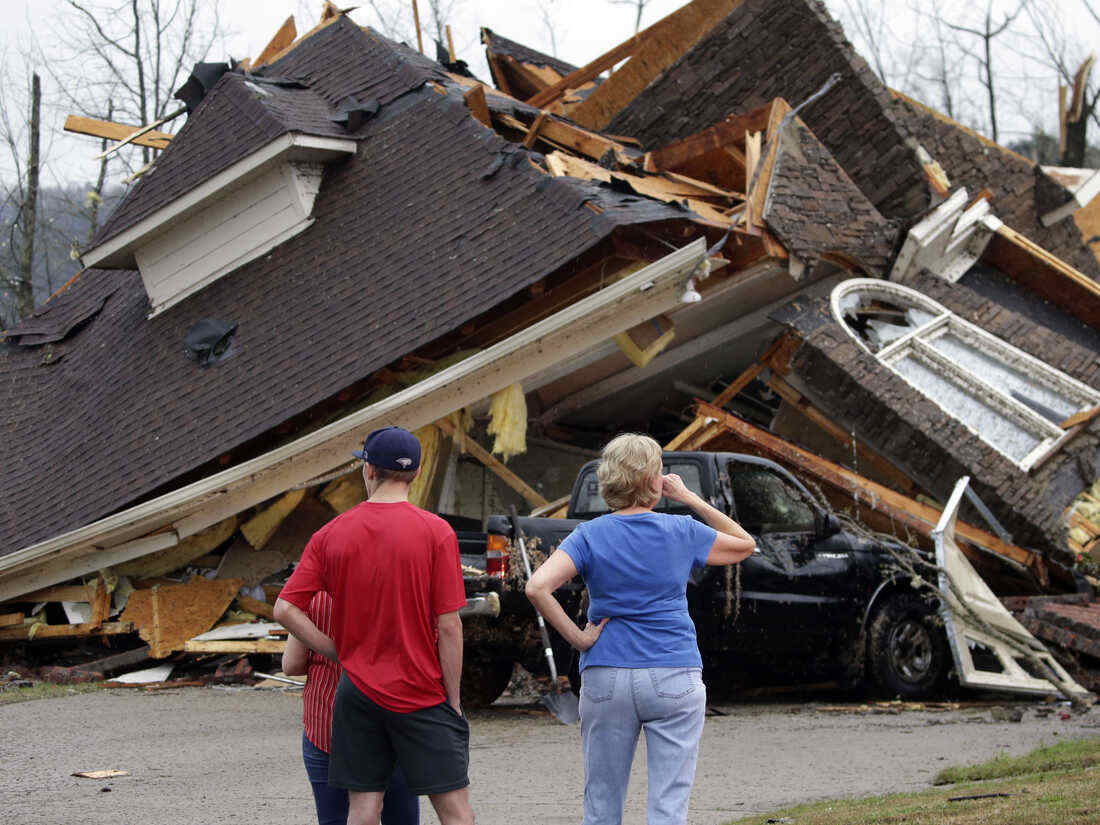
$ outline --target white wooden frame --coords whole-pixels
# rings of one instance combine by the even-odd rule
[[[926,366],[968,388],[978,398],[1039,439],[1038,445],[1020,460],[1005,455],[1025,472],[1071,435],[1010,395],[997,389],[977,375],[953,362],[928,343],[945,334],[951,333],[1027,376],[1050,391],[1060,394],[1075,404],[1077,412],[1100,405],[1100,394],[1093,389],[956,315],[935,301],[908,287],[875,279],[851,279],[840,284],[833,290],[830,301],[834,318],[862,348],[904,379],[896,363],[907,356],[913,356]],[[853,293],[867,294],[918,308],[934,316],[932,320],[892,342],[878,352],[873,352],[848,326],[843,318],[842,301]],[[970,430],[990,446],[1006,455],[980,433]],[[940,406],[949,414],[954,415],[952,410]],[[929,399],[939,404],[936,398]]]

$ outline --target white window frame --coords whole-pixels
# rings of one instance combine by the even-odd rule
[[[835,319],[859,346],[913,386],[895,365],[905,357],[913,357],[924,366],[961,385],[983,402],[1037,438],[1040,442],[1020,461],[1008,455],[978,432],[959,421],[987,444],[1025,471],[1058,448],[1073,433],[1063,429],[1026,405],[945,356],[929,343],[949,332],[984,353],[1023,373],[1036,383],[1071,400],[1078,412],[1100,405],[1099,392],[958,316],[935,301],[913,289],[894,283],[867,278],[847,280],[837,285],[831,295],[831,308]],[[842,305],[845,299],[854,292],[917,308],[931,315],[932,319],[874,353],[844,320]],[[925,396],[954,418],[954,413],[933,397]]]

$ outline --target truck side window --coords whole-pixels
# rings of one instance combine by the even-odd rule
[[[781,476],[765,468],[730,464],[730,474],[738,522],[749,532],[756,536],[772,533],[799,533],[810,532],[815,529],[815,513],[797,489]]]

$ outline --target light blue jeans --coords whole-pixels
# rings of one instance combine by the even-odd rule
[[[699,668],[637,668],[587,667],[582,674],[580,709],[585,772],[584,814],[583,825],[621,825],[630,771],[640,731],[644,728],[646,735],[648,775],[647,821],[650,825],[685,825],[705,715],[706,693]]]

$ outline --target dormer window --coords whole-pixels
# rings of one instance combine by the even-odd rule
[[[155,316],[211,283],[307,229],[312,223],[313,203],[320,188],[326,163],[355,154],[355,140],[291,133],[279,137],[83,255],[85,266],[139,269]]]
[[[1061,424],[1075,414],[1100,405],[1100,393],[961,318],[915,290],[875,279],[855,279],[838,284],[830,298],[835,318],[864,349],[1024,471],[1059,444],[1067,435]]]

